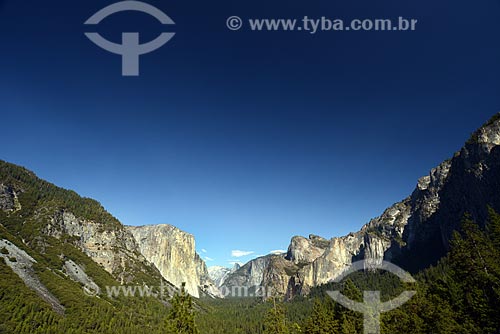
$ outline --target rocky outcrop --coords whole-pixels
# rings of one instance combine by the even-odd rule
[[[59,314],[64,314],[65,308],[53,294],[42,283],[36,274],[33,266],[37,261],[34,259],[24,251],[9,241],[4,239],[0,239],[0,256],[16,275],[17,274],[26,285],[33,290]]]
[[[132,235],[122,226],[112,229],[105,229],[103,225],[97,222],[75,217],[73,213],[62,210],[56,213],[45,227],[43,232],[48,235],[60,239],[69,236],[74,244],[78,247],[94,261],[101,265],[104,269],[119,279],[122,284],[131,282],[134,278],[137,272],[147,273],[151,266],[141,254],[135,241]]]
[[[269,296],[280,294],[287,289],[289,282],[289,278],[293,273],[297,272],[300,267],[292,262],[285,259],[285,255],[271,254],[266,256],[260,257],[250,261],[235,271],[228,275],[221,287],[226,296],[236,297]],[[249,294],[245,296],[240,295],[242,290]]]
[[[184,283],[187,292],[196,298],[200,296],[199,289],[210,295],[217,295],[217,289],[209,277],[208,271],[204,262],[195,251],[195,239],[192,235],[170,225],[151,225],[138,227],[130,226],[127,227],[128,231],[132,234],[138,244],[141,254],[158,269],[163,277],[176,286],[179,287]]]
[[[71,260],[65,260],[63,267],[63,272],[73,280],[82,284],[84,291],[89,295],[98,295],[101,291],[100,287],[87,275],[85,271],[82,267]]]
[[[11,187],[3,184],[0,184],[0,210],[6,211],[10,211],[19,210],[20,208],[20,203],[19,203],[16,191]]]
[[[195,257],[196,270],[197,276],[199,280],[199,287],[203,296],[212,297],[212,298],[217,297],[222,297],[222,296],[218,288],[219,288],[212,279],[209,272],[205,262],[201,258],[196,252]]]
[[[328,242],[324,239],[312,236],[308,239],[301,237],[292,238],[285,260],[290,264],[271,262],[268,257],[252,260],[228,278],[224,284],[271,285],[277,287],[277,292],[291,297],[308,292],[310,287],[325,283],[341,274],[354,260],[369,259],[373,261],[389,260],[399,264],[408,270],[419,270],[435,262],[444,255],[448,248],[453,231],[458,229],[464,214],[468,213],[478,224],[484,224],[487,218],[487,205],[500,212],[500,131],[500,114],[498,114],[477,131],[459,152],[430,171],[429,175],[420,178],[412,194],[400,202],[394,204],[384,211],[381,216],[373,219],[356,232],[340,238],[333,238]],[[286,266],[289,270],[280,270]],[[282,283],[288,280],[288,286]]]
[[[313,235],[310,235],[308,239],[300,236],[296,236],[292,238],[290,245],[287,252],[286,259],[291,261],[296,264],[305,263],[311,263],[324,253],[329,244],[327,240],[321,237]]]
[[[363,238],[358,234],[352,234],[345,237],[332,239],[328,247],[322,255],[310,263],[304,266],[297,274],[300,282],[303,286],[305,288],[325,283],[343,271],[351,263],[353,258],[360,254]]]

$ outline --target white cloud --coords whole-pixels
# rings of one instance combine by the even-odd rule
[[[273,250],[269,252],[271,253],[269,254],[280,254],[287,253],[287,251],[285,250]]]
[[[234,257],[241,257],[250,255],[254,253],[254,251],[248,251],[236,250],[232,250],[231,252],[231,256]]]
[[[204,253],[207,253],[207,250],[206,249],[202,249],[200,250]]]
[[[214,261],[214,259],[207,256],[206,256],[203,258],[207,261]]]

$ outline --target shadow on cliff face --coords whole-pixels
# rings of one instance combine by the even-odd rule
[[[496,212],[500,212],[500,169],[500,146],[493,147],[487,155],[480,146],[475,144],[467,144],[459,156],[453,158],[448,179],[439,194],[440,200],[440,207],[430,218],[423,222],[419,222],[415,228],[416,238],[412,244],[411,249],[403,248],[401,254],[393,262],[401,265],[411,272],[417,272],[431,265],[436,264],[441,257],[445,256],[449,249],[449,244],[453,231],[458,231],[466,213],[470,215],[473,220],[484,229],[488,218],[488,206],[493,208]]]

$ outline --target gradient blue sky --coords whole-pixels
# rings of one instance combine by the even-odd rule
[[[0,158],[30,168],[42,178],[98,200],[126,225],[169,223],[195,235],[201,255],[214,259],[206,264],[229,265],[229,261],[243,261],[276,249],[286,249],[292,235],[318,234],[329,238],[358,230],[363,224],[412,192],[418,178],[459,149],[472,131],[500,109],[500,4],[499,0],[478,1],[312,1],[158,1],[150,2],[174,18],[176,37],[163,48],[141,58],[141,77],[121,78],[120,58],[96,47],[85,38],[83,22],[97,10],[114,1],[32,1],[0,0],[0,125],[2,141]],[[418,31],[409,33],[394,32],[304,33],[230,31],[225,28],[225,19],[229,16],[254,17],[286,17],[391,18],[402,16],[420,19]],[[110,39],[119,40],[122,31],[140,31],[145,41],[154,38],[163,28],[153,19],[139,13],[121,13],[107,19],[97,30]],[[253,251],[251,255],[239,258],[231,257],[231,250]]]

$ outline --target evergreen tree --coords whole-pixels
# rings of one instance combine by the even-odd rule
[[[491,241],[493,245],[499,253],[500,251],[500,215],[495,212],[491,207],[488,207],[489,216],[487,228],[488,234]]]
[[[349,334],[352,333],[362,333],[362,315],[358,313],[351,310],[346,309],[341,306],[337,306],[337,312],[338,316],[341,320],[341,333]],[[354,301],[363,302],[363,294],[357,287],[351,279],[347,279],[344,284],[342,292],[346,297]]]
[[[461,234],[455,233],[451,242],[451,251],[449,257],[452,270],[453,270],[454,280],[460,284],[463,292],[463,299],[458,306],[464,318],[469,318],[484,333],[492,333],[499,328],[497,319],[500,315],[497,307],[500,303],[499,286],[500,271],[498,265],[498,253],[495,249],[492,242],[473,220],[467,215],[463,221]]]
[[[269,309],[265,317],[264,322],[264,334],[289,334],[290,332],[288,326],[287,328],[285,313],[283,306],[277,303],[275,299],[273,299],[273,307]]]
[[[339,325],[338,321],[334,317],[334,305],[329,300],[323,301],[317,297],[314,302],[312,313],[306,321],[304,330],[304,334],[333,334],[339,332]]]
[[[195,319],[192,299],[190,295],[186,292],[185,287],[185,283],[183,283],[181,289],[179,293],[175,294],[171,301],[172,307],[169,312],[167,319],[167,333],[172,334],[199,334],[199,331],[195,323]]]

